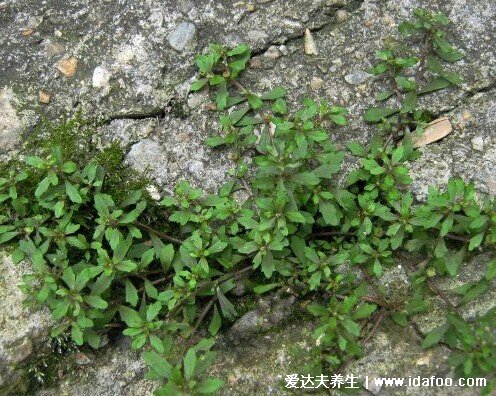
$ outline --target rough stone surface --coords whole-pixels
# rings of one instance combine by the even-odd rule
[[[22,282],[22,275],[29,272],[29,265],[23,263],[15,265],[6,253],[0,251],[0,301],[2,301],[0,312],[0,394],[8,394],[15,389],[23,389],[21,381],[25,374],[25,363],[32,354],[43,349],[44,341],[49,332],[51,324],[49,313],[45,309],[38,311],[29,310],[22,305],[24,298],[19,286]]]
[[[450,177],[460,176],[467,181],[473,180],[480,192],[496,195],[496,138],[494,132],[496,128],[496,88],[486,92],[477,94],[447,114],[453,125],[453,132],[435,144],[428,145],[421,149],[423,153],[422,157],[410,165],[412,178],[414,179],[413,190],[419,200],[425,199],[428,190],[428,186],[433,185],[437,187],[444,185]]]
[[[433,375],[440,378],[454,377],[449,365],[446,361],[450,354],[449,348],[441,346],[425,351],[420,346],[421,339],[411,327],[402,328],[387,320],[384,325],[372,338],[364,350],[365,357],[347,366],[347,373],[363,378],[365,372],[369,377],[367,390],[374,395],[418,395],[419,387],[380,387],[374,382],[374,378],[389,377],[429,377]],[[422,388],[422,395],[434,396],[441,394],[439,388]],[[462,394],[467,395],[474,395],[478,393],[464,391],[460,393],[442,393],[448,395]]]
[[[486,254],[479,254],[461,267],[458,274],[455,278],[444,278],[436,281],[436,286],[456,305],[460,304],[461,296],[453,292],[456,288],[470,282],[477,281],[484,277],[488,263],[492,258]],[[423,335],[437,327],[442,326],[445,322],[445,317],[443,313],[446,309],[445,303],[438,297],[430,299],[431,308],[427,313],[415,316],[414,321],[418,329]],[[481,316],[496,306],[496,292],[495,290],[496,282],[493,280],[488,291],[474,300],[465,305],[460,310],[463,317],[467,320],[474,320],[477,316]]]
[[[245,339],[250,338],[259,333],[266,332],[290,317],[294,310],[293,306],[295,299],[293,296],[282,298],[277,294],[264,298],[259,301],[256,308],[247,312],[237,320],[230,329],[230,338],[235,342]]]
[[[240,82],[260,93],[282,84],[288,91],[290,105],[294,106],[304,97],[323,99],[348,108],[353,116],[346,127],[333,129],[330,136],[340,148],[349,140],[368,141],[374,128],[365,124],[359,114],[375,102],[373,97],[383,86],[381,79],[365,74],[385,39],[395,34],[396,25],[419,6],[444,11],[455,23],[448,28],[448,36],[467,56],[455,66],[465,80],[460,89],[448,89],[421,99],[420,105],[439,115],[448,115],[455,129],[449,136],[422,149],[422,159],[410,165],[416,199],[424,200],[429,185],[442,186],[451,175],[474,181],[479,192],[496,193],[496,142],[495,138],[496,100],[496,7],[493,0],[294,0],[260,0],[249,2],[215,0],[157,0],[120,2],[83,0],[75,2],[20,0],[0,1],[0,155],[19,146],[23,136],[43,115],[53,121],[79,110],[89,117],[104,120],[97,134],[103,146],[117,140],[127,152],[126,163],[155,180],[161,192],[170,192],[177,181],[186,178],[194,185],[213,191],[223,182],[232,163],[229,150],[210,150],[203,145],[204,139],[219,130],[216,113],[210,112],[208,104],[214,100],[206,92],[188,93],[195,75],[194,56],[214,41],[231,45],[246,42],[252,46],[255,55]],[[264,300],[238,320],[233,329],[220,336],[217,348],[220,357],[211,371],[227,380],[223,395],[284,395],[284,375],[301,369],[301,359],[291,352],[294,345],[308,353],[315,341],[311,338],[312,323],[291,323],[291,307],[270,299],[264,308]],[[371,339],[362,358],[350,366],[350,371],[363,375],[450,375],[444,360],[448,351],[441,347],[425,352],[420,349],[418,332],[425,333],[441,324],[443,301],[433,300],[431,312],[415,317],[415,328],[400,329],[387,321]],[[2,259],[0,281],[0,388],[16,384],[23,375],[14,369],[35,354],[50,325],[46,311],[28,314],[21,309],[22,296],[15,286],[27,268]],[[143,379],[144,366],[123,342],[98,352],[90,364],[81,365],[78,373],[61,379],[58,388],[42,390],[41,395],[150,395],[154,385]],[[386,271],[379,284],[396,292],[388,296],[393,300],[408,292],[408,279],[402,260]],[[457,277],[438,284],[456,301],[452,288],[482,276],[487,257],[477,256]],[[495,306],[496,296],[490,292],[462,309],[468,319]],[[303,36],[306,29],[311,31],[317,55],[306,55]],[[77,59],[70,70],[64,76],[56,67],[64,60]],[[390,395],[387,389],[369,389],[366,394]],[[40,101],[40,91],[50,93],[49,101]],[[415,394],[414,390],[406,389],[399,394]],[[347,157],[346,171],[354,167]],[[233,342],[241,333],[243,342]]]
[[[21,140],[22,124],[16,113],[15,109],[11,103],[12,94],[5,87],[0,93],[0,152],[11,150],[18,146]]]
[[[131,351],[128,340],[120,340],[115,346],[106,349],[104,354],[90,358],[86,358],[84,365],[80,365],[73,375],[67,378],[63,378],[59,380],[55,388],[43,389],[37,392],[37,396],[82,396],[89,395],[110,396],[139,396],[152,395],[155,384],[143,377],[146,367],[136,351]],[[89,363],[86,359],[90,359]]]

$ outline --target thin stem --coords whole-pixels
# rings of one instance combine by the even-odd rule
[[[378,305],[383,308],[394,309],[396,309],[400,307],[405,303],[403,302],[398,302],[394,303],[392,302],[382,301],[379,299],[370,296],[366,296],[362,298],[365,302],[369,302],[374,303]]]
[[[415,79],[417,83],[424,77],[425,69],[425,65],[427,56],[430,50],[431,42],[431,36],[430,32],[426,32],[425,34],[424,32],[424,44],[419,63],[419,66],[415,74]]]
[[[451,309],[453,311],[459,314],[458,308],[454,305],[444,293],[443,291],[442,291],[436,286],[432,280],[427,280],[427,284],[430,290],[443,300],[443,301],[447,307]]]
[[[356,236],[356,234],[354,233],[349,232],[333,231],[322,231],[324,232],[319,232],[313,233],[308,236],[309,239],[318,239],[319,237],[334,236]]]
[[[183,299],[179,301],[173,309],[168,313],[167,317],[169,318],[176,314],[179,309],[184,305],[187,300],[198,293],[227,280],[231,278],[236,277],[252,270],[254,268],[250,265],[235,272],[229,273],[222,276],[212,281],[207,281],[202,283],[198,285],[197,289],[188,293]]]
[[[240,94],[244,94],[248,92],[248,90],[242,85],[237,81],[234,79],[230,79],[232,80],[229,80],[232,85],[238,90]]]
[[[470,240],[470,238],[465,237],[450,233],[449,233],[445,236],[448,238],[453,240],[465,242],[469,242]]]
[[[254,196],[253,192],[250,187],[245,178],[240,178],[241,181],[244,189],[245,189],[250,196],[250,197]]]
[[[165,233],[155,229],[145,224],[138,221],[134,222],[134,223],[137,227],[147,231],[169,241],[173,242],[177,244],[182,244],[183,240],[173,237]]]
[[[363,339],[363,343],[367,343],[372,337],[375,333],[384,319],[388,314],[386,311],[382,310],[379,313],[377,318],[371,330],[364,340]]]
[[[432,293],[433,293],[443,300],[443,301],[448,308],[455,312],[459,314],[458,308],[453,304],[445,293],[439,289],[431,279],[427,279],[427,285]],[[418,265],[421,267],[425,267],[425,265],[430,261],[428,260],[424,260]],[[410,269],[410,270],[415,271],[415,269],[411,265],[407,263],[407,267],[411,268]]]
[[[375,292],[378,298],[381,303],[380,305],[390,305],[390,303],[388,302],[379,288],[371,277],[367,270],[362,266],[360,266],[360,268],[364,275],[368,283],[371,285]]]
[[[197,320],[192,330],[192,334],[196,332],[203,320],[207,314],[213,306],[216,300],[217,300],[217,296],[215,295],[214,295],[207,304],[203,310],[201,314]]]
[[[165,282],[171,279],[172,278],[172,274],[158,279],[157,279],[151,282],[152,285],[157,285],[161,283]]]

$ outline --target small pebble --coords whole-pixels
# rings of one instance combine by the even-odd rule
[[[349,19],[349,15],[347,11],[341,9],[336,12],[336,20],[340,23],[347,21]]]
[[[269,37],[267,33],[263,31],[257,30],[252,30],[248,32],[247,35],[250,41],[261,41],[266,39]]]
[[[311,81],[311,89],[315,91],[321,88],[323,84],[323,80],[317,77],[313,77]]]
[[[182,52],[190,41],[193,39],[196,33],[196,27],[193,23],[189,22],[184,22],[179,24],[175,30],[169,35],[168,40],[169,45],[175,50],[179,52]]]
[[[39,102],[43,104],[49,104],[51,100],[51,96],[45,91],[39,91]]]
[[[57,68],[61,74],[68,78],[73,77],[76,72],[77,68],[78,61],[75,57],[71,57],[69,58],[63,59],[57,63]]]
[[[111,77],[111,73],[105,68],[101,66],[97,66],[94,70],[92,78],[92,86],[96,88],[103,88],[108,86],[109,81]]]
[[[281,56],[281,52],[279,50],[276,46],[270,46],[264,54],[265,57],[271,60],[275,60],[279,58]]]
[[[484,149],[484,140],[482,136],[477,136],[473,138],[472,137],[471,141],[473,149],[477,151],[483,151]]]
[[[346,82],[352,85],[359,85],[363,83],[369,79],[373,75],[362,71],[358,71],[346,75],[344,78]]]

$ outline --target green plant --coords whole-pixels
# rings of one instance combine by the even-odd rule
[[[496,310],[493,309],[475,321],[475,326],[468,325],[464,319],[456,314],[450,312],[447,316],[447,323],[429,333],[423,343],[423,347],[430,347],[442,341],[455,351],[448,360],[455,368],[455,374],[459,377],[481,377],[494,372],[496,368],[496,339],[493,326],[495,318]]]
[[[446,33],[442,28],[449,24],[449,19],[442,13],[433,14],[425,10],[417,9],[414,13],[414,21],[403,21],[398,28],[401,34],[407,36],[422,36],[422,48],[417,57],[403,45],[393,42],[384,49],[375,53],[378,61],[370,71],[375,75],[383,75],[390,86],[376,95],[376,101],[386,101],[392,97],[396,100],[388,100],[392,107],[372,107],[366,111],[364,117],[365,121],[373,123],[379,123],[379,129],[389,136],[387,142],[413,132],[422,133],[430,116],[428,112],[417,108],[419,96],[455,85],[459,85],[462,81],[461,77],[455,73],[446,70],[440,61],[455,62],[463,59],[463,54],[446,40]],[[430,80],[425,83],[427,71]],[[416,67],[416,72],[412,71],[412,67]]]
[[[215,342],[211,339],[204,339],[194,346],[189,348],[181,361],[177,364],[172,366],[163,355],[172,347],[172,340],[168,339],[165,343],[166,345],[161,354],[151,351],[143,353],[143,358],[146,364],[151,368],[147,374],[147,378],[157,380],[166,380],[166,384],[156,390],[156,394],[160,396],[169,396],[193,394],[208,395],[213,394],[223,385],[223,381],[214,378],[210,378],[200,381],[194,379],[206,371],[215,358],[215,353],[209,350]]]
[[[241,45],[231,50],[215,44],[195,59],[201,76],[190,89],[214,89],[218,110],[231,109],[220,117],[222,131],[206,140],[210,147],[231,146],[236,165],[230,172],[232,178],[214,194],[207,194],[183,181],[158,205],[150,201],[142,188],[118,190],[97,159],[81,164],[74,160],[65,145],[56,146],[48,156],[29,156],[0,182],[0,243],[13,243],[15,261],[29,259],[33,268],[23,287],[30,302],[47,304],[58,323],[52,335],[70,332],[73,342],[98,348],[102,336],[115,327],[132,339],[132,348],[141,349],[151,378],[164,381],[156,395],[214,393],[223,383],[218,379],[205,379],[205,373],[214,356],[212,339],[197,340],[201,324],[208,321],[207,330],[213,338],[222,326],[237,318],[236,301],[230,294],[236,279],[249,276],[256,295],[279,289],[319,302],[308,307],[319,323],[315,334],[320,352],[316,364],[323,370],[338,371],[346,362],[361,355],[361,345],[369,340],[385,316],[406,327],[411,316],[428,309],[428,295],[438,295],[447,306],[449,326],[426,338],[425,348],[443,339],[464,356],[453,355],[454,366],[476,362],[464,370],[457,369],[458,375],[487,375],[494,383],[493,348],[479,343],[483,333],[494,331],[489,316],[480,325],[462,320],[458,308],[433,282],[439,276],[456,276],[462,264],[478,249],[494,250],[496,239],[496,201],[487,199],[481,206],[476,199],[473,186],[455,178],[449,182],[445,193],[431,188],[426,204],[415,203],[407,185],[411,182],[405,162],[417,159],[409,131],[421,130],[429,114],[416,108],[418,95],[432,90],[418,89],[423,71],[412,80],[406,75],[407,68],[434,64],[428,57],[431,51],[455,61],[456,50],[448,45],[440,28],[447,19],[418,10],[415,22],[400,25],[401,32],[424,34],[424,49],[420,57],[399,54],[399,47],[377,53],[381,62],[374,67],[375,74],[387,74],[398,101],[397,107],[368,109],[365,120],[379,123],[379,133],[367,147],[353,141],[346,146],[359,165],[343,185],[334,182],[346,155],[329,140],[329,130],[346,125],[347,109],[305,98],[297,111],[291,111],[285,100],[286,91],[279,86],[260,96],[246,89],[236,80],[251,55],[248,47]],[[391,301],[377,282],[399,251],[414,252],[426,259],[409,269],[413,282],[411,294],[400,301]],[[459,288],[463,305],[484,292],[496,274],[496,260],[490,261],[484,279]],[[430,68],[438,77],[453,82],[437,69]],[[378,95],[385,101],[390,95],[388,91]]]

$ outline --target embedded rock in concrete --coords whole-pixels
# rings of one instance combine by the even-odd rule
[[[278,294],[277,294],[260,299],[255,309],[249,311],[235,321],[230,330],[229,335],[233,342],[237,343],[241,340],[252,337],[260,333],[266,332],[273,328],[287,319],[290,318],[294,311],[295,297],[291,296],[287,297],[282,297]]]
[[[97,66],[94,70],[93,72],[92,83],[93,87],[102,89],[103,88],[107,88],[108,90],[108,84],[111,77],[111,73],[105,68],[101,66]]]
[[[370,74],[362,71],[358,71],[347,75],[344,78],[346,82],[352,85],[358,85],[363,83],[373,76],[373,75]]]
[[[184,119],[168,116],[157,121],[157,125],[151,131],[149,137],[132,145],[125,161],[134,169],[142,172],[158,182],[168,191],[172,191],[175,184],[182,180],[188,180],[191,184],[209,191],[214,191],[227,180],[229,168],[233,166],[228,150],[212,150],[204,145],[204,140],[211,134],[216,132],[216,123],[209,122],[206,116],[193,116],[189,119]]]
[[[175,50],[180,52],[184,50],[184,49],[188,44],[194,37],[196,32],[196,28],[194,24],[189,22],[183,22],[169,35],[168,40],[170,46]]]

